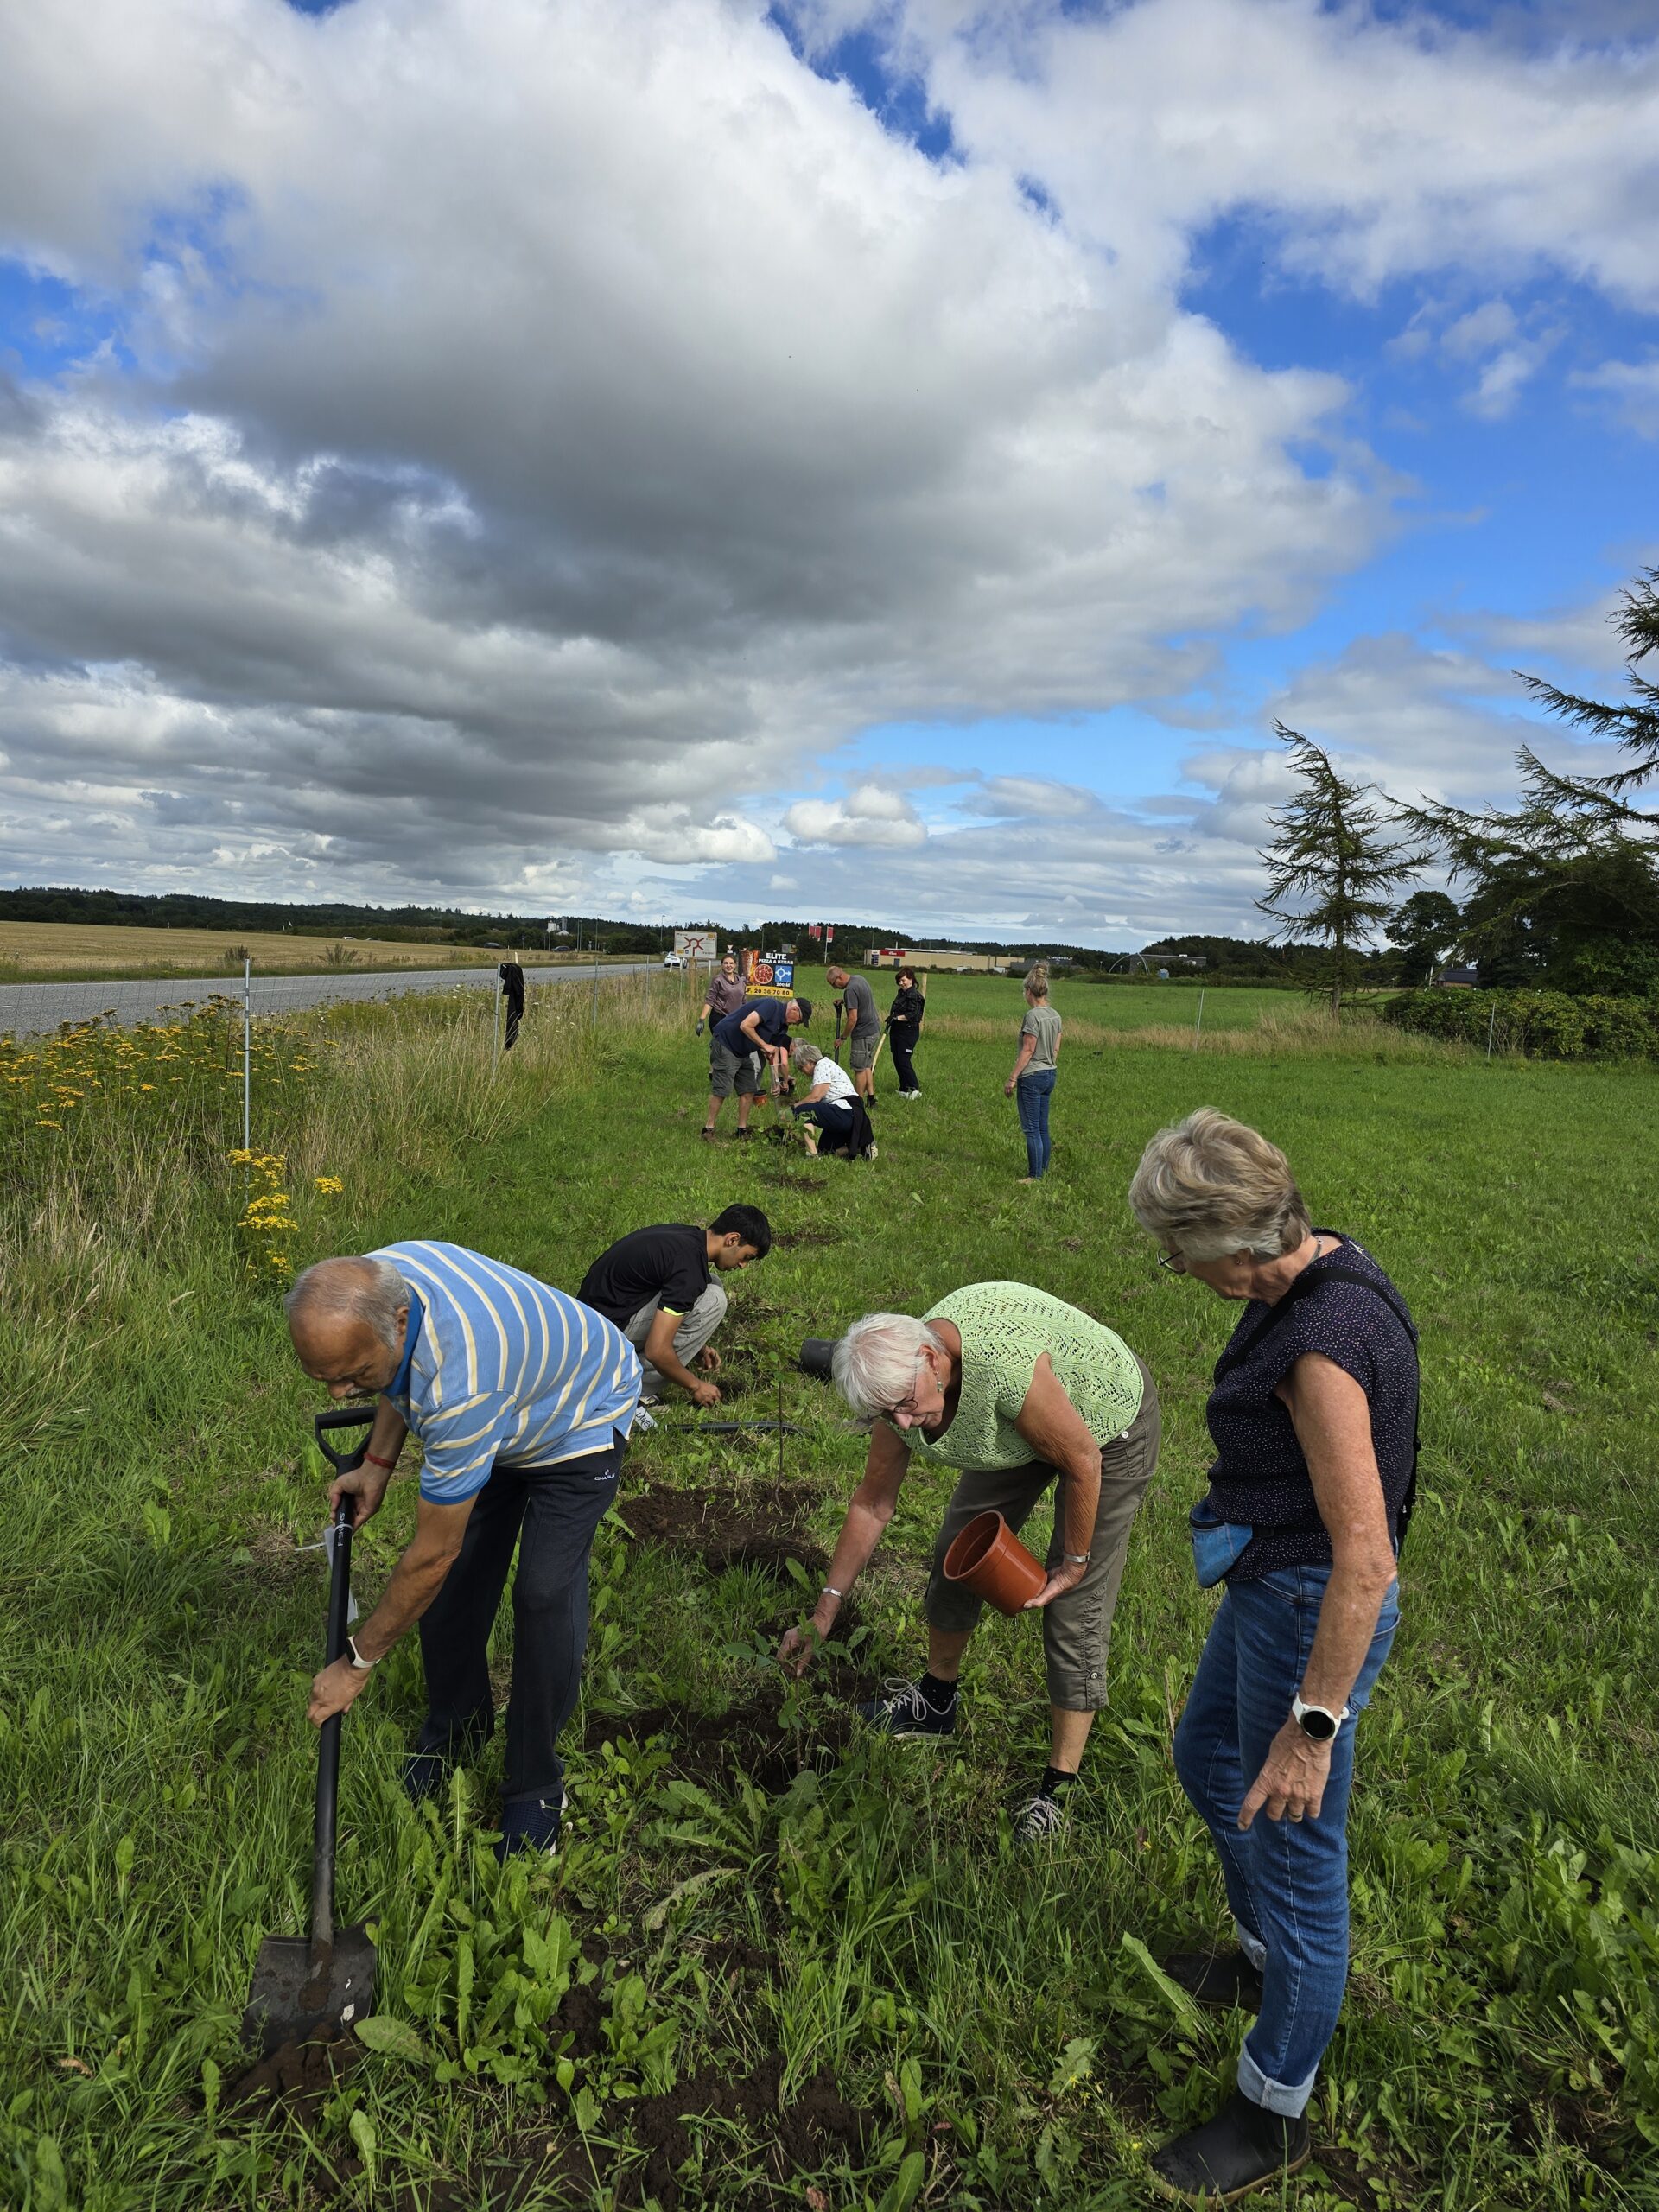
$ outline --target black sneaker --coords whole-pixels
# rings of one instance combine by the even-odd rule
[[[1215,2119],[1164,2145],[1150,2159],[1154,2177],[1165,2194],[1183,2201],[1205,2204],[1231,2204],[1258,2190],[1274,2186],[1307,2164],[1311,2156],[1310,2133],[1306,2113],[1292,2120],[1273,2113],[1235,2090]]]
[[[874,1731],[901,1738],[949,1737],[955,1732],[959,1698],[954,1697],[943,1710],[931,1707],[917,1683],[893,1680],[886,1684],[882,1697],[857,1705],[860,1718]]]
[[[563,1813],[569,1804],[568,1794],[562,1791],[557,1802],[537,1796],[505,1800],[502,1810],[502,1836],[495,1847],[497,1858],[503,1862],[515,1852],[528,1851],[550,1858],[556,1852]]]
[[[747,1141],[751,1139],[753,1133],[749,1128],[740,1126],[734,1129],[734,1140]]]
[[[1259,2012],[1263,1988],[1262,1974],[1241,1948],[1231,1948],[1224,1951],[1173,1955],[1160,1961],[1165,1973],[1201,2005],[1214,2010],[1240,2009]]]
[[[1013,1836],[1017,1843],[1033,1847],[1054,1840],[1066,1823],[1069,1789],[1058,1797],[1039,1791],[1018,1809],[1013,1822]]]

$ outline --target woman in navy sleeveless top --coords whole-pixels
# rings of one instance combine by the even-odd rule
[[[1226,1586],[1175,1738],[1177,1772],[1216,1842],[1236,1928],[1237,1948],[1167,1959],[1166,1969],[1203,2002],[1255,2012],[1238,2062],[1236,2090],[1213,2120],[1161,2148],[1152,2164],[1169,2189],[1198,2202],[1274,2185],[1312,2155],[1306,2107],[1342,2005],[1348,1961],[1346,1825],[1357,1721],[1387,1656],[1398,1620],[1395,1558],[1411,1504],[1416,1457],[1418,1378],[1415,1331],[1397,1289],[1353,1238],[1314,1226],[1283,1154],[1260,1135],[1209,1108],[1154,1138],[1131,1184],[1130,1204],[1141,1224],[1165,1247],[1160,1264],[1246,1307],[1217,1367],[1206,1417],[1216,1451],[1207,1497],[1191,1513],[1197,1579]]]

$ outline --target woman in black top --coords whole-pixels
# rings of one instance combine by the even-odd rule
[[[899,1080],[899,1096],[911,1101],[921,1096],[912,1056],[918,1040],[925,1008],[925,995],[918,989],[915,971],[902,969],[897,975],[897,989],[887,1020],[893,1066]]]
[[[1247,1307],[1217,1364],[1206,1416],[1216,1450],[1207,1497],[1191,1514],[1198,1580],[1227,1585],[1175,1737],[1176,1769],[1217,1846],[1239,1948],[1166,1961],[1168,1972],[1204,2002],[1255,2012],[1238,2062],[1236,2091],[1216,2118],[1156,2152],[1153,2167],[1176,2194],[1205,2202],[1274,2184],[1311,2156],[1306,2106],[1342,2004],[1349,1958],[1345,1818],[1353,1768],[1355,1726],[1388,1654],[1398,1618],[1395,1558],[1414,1478],[1418,1380],[1415,1329],[1389,1277],[1352,1239],[1314,1227],[1282,1153],[1255,1132],[1206,1108],[1151,1141],[1131,1185],[1130,1204],[1141,1224],[1166,1247],[1160,1265]]]

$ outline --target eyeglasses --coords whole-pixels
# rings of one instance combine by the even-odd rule
[[[901,1414],[920,1419],[925,1411],[917,1402],[917,1390],[922,1375],[932,1371],[925,1359],[919,1359],[916,1370],[917,1381],[907,1396],[887,1408],[888,1418]]]
[[[1178,1253],[1163,1252],[1157,1256],[1157,1265],[1160,1268],[1179,1275],[1185,1275],[1188,1270],[1185,1259]]]

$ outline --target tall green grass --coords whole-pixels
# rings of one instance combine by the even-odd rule
[[[779,1233],[767,1262],[737,1280],[723,1344],[735,1411],[788,1414],[784,1482],[827,1539],[862,1457],[826,1393],[789,1367],[800,1338],[991,1274],[1034,1280],[1111,1320],[1152,1366],[1167,1412],[1166,1457],[1136,1530],[1083,1800],[1060,1849],[1020,1857],[1007,1815],[1042,1763],[1045,1706],[1034,1625],[989,1623],[969,1654],[966,1732],[938,1750],[849,1742],[835,1685],[810,1678],[784,1708],[817,1755],[783,1795],[639,1744],[628,1713],[663,1706],[734,1717],[780,1688],[767,1654],[803,1592],[601,1531],[569,1839],[553,1872],[499,1871],[475,1839],[493,1812],[499,1751],[422,1817],[404,1804],[397,1770],[421,1692],[413,1640],[383,1668],[347,1726],[340,1902],[375,1923],[395,2050],[369,2058],[302,2125],[228,2110],[240,2008],[259,1936],[302,1926],[315,1742],[302,1713],[321,1634],[321,1475],[304,1440],[316,1395],[291,1365],[271,1279],[246,1269],[233,1116],[208,1087],[162,1131],[115,1116],[54,1133],[21,1112],[4,1160],[0,1443],[12,1473],[0,1592],[3,2153],[15,2199],[35,2209],[349,2204],[554,2203],[587,2151],[630,2203],[644,2186],[628,2117],[636,2100],[709,2067],[737,2077],[779,2056],[786,2097],[824,2065],[876,2121],[863,2161],[779,2183],[754,2129],[701,2123],[679,2202],[868,2204],[1142,2206],[1145,2148],[1205,2107],[1223,2085],[1244,2023],[1194,2014],[1155,1973],[1156,1954],[1223,1925],[1218,1878],[1170,1770],[1166,1742],[1210,1614],[1185,1561],[1184,1508],[1203,1481],[1205,1380],[1231,1316],[1195,1287],[1160,1278],[1122,1195],[1149,1131],[1203,1101],[1244,1116],[1284,1142],[1319,1216],[1373,1249],[1414,1304],[1426,1353],[1424,1498],[1404,1567],[1402,1632],[1363,1729],[1354,1815],[1355,1979],[1313,2113],[1321,2162],[1287,2194],[1304,2205],[1651,2206],[1659,2112],[1659,1881],[1651,1783],[1659,1644],[1646,1453],[1658,1321],[1652,1071],[1296,1048],[1215,1053],[1071,1039],[1054,1103],[1055,1169],[1028,1190],[1001,1046],[946,1025],[985,1019],[976,982],[935,980],[919,1106],[883,1096],[873,1169],[699,1140],[705,1058],[676,986],[564,995],[493,1076],[486,1012],[475,999],[353,1010],[307,1030],[295,1080],[257,1141],[289,1162],[292,1263],[404,1235],[454,1236],[569,1286],[624,1227],[760,1202]],[[848,1662],[873,1676],[916,1667],[924,1564],[944,1484],[918,1471],[858,1599],[866,1634]],[[752,1513],[777,1489],[776,1440],[710,1440],[674,1407],[629,1456],[620,1511],[645,1480],[715,1490]],[[598,2048],[560,2087],[558,1998],[585,1975],[601,2005]],[[372,1592],[411,1525],[404,1482],[359,1546],[359,1588]]]

